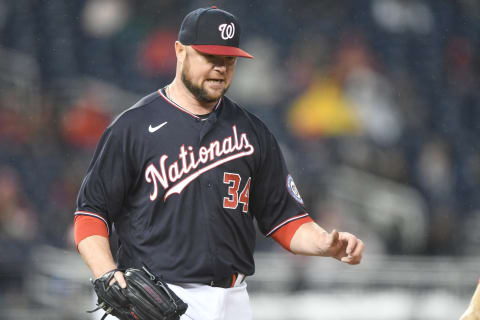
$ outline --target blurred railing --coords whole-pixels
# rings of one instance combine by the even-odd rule
[[[421,252],[425,246],[428,222],[426,201],[418,191],[410,186],[403,184],[347,166],[336,166],[327,179],[327,191],[329,199],[341,205],[339,214],[344,215],[346,220],[351,223],[361,225],[360,229],[366,230],[378,236],[385,242],[395,237],[396,245],[402,252]]]
[[[346,265],[332,259],[292,256],[287,253],[258,253],[255,257],[257,266],[256,274],[253,278],[252,286],[256,286],[265,291],[288,291],[298,285],[292,281],[304,280],[303,289],[333,287],[363,289],[396,288],[422,290],[443,289],[458,292],[473,287],[479,275],[480,258],[454,257],[398,256],[367,255],[359,266]]]

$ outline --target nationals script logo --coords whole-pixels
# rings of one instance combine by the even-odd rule
[[[207,146],[201,146],[196,153],[192,146],[185,147],[185,145],[180,146],[179,158],[172,163],[167,168],[165,163],[168,157],[167,155],[162,155],[159,160],[158,169],[153,163],[148,165],[145,172],[145,178],[148,183],[153,183],[153,190],[150,196],[151,201],[157,200],[159,184],[167,191],[164,196],[164,201],[171,195],[175,193],[180,194],[187,185],[204,173],[222,164],[254,153],[254,148],[250,143],[245,132],[238,137],[237,128],[233,126],[233,135],[227,137],[221,142],[217,140],[212,142]],[[197,170],[196,170],[201,164],[209,164]]]
[[[221,33],[221,35],[222,39],[227,40],[233,38],[235,33],[235,26],[233,22],[229,24],[223,24],[219,25],[219,28],[218,28]]]

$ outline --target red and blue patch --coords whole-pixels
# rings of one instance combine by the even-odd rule
[[[304,203],[296,186],[290,174],[287,177],[287,189],[290,194],[295,200],[303,205]]]

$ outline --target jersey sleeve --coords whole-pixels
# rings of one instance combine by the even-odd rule
[[[252,207],[252,211],[258,223],[260,231],[266,236],[271,236],[275,233],[296,220],[295,227],[288,230],[295,230],[303,223],[311,221],[308,214],[301,197],[295,185],[292,177],[288,172],[281,150],[274,136],[268,130],[261,146],[261,163],[252,181],[253,185],[251,195]],[[290,231],[287,236],[283,235],[278,239],[274,238],[289,251],[289,241],[293,235]],[[298,224],[298,220],[302,220],[301,224]]]
[[[108,238],[108,228],[104,222],[100,219],[87,215],[76,215],[74,219],[74,238],[77,249],[79,244],[83,239],[93,235],[98,235],[103,237]]]
[[[97,147],[79,191],[75,216],[82,215],[93,217],[103,221],[107,227],[109,234],[111,229],[112,224],[121,212],[121,208],[131,183],[131,168],[128,156],[128,144],[126,135],[113,125],[106,129],[98,143]]]

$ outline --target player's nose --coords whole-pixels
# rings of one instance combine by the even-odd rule
[[[230,63],[231,65],[231,57],[225,56],[216,56],[213,62],[214,66],[216,69],[225,71],[227,68]]]
[[[214,66],[214,70],[215,70],[222,73],[222,74],[225,73],[227,68],[226,63],[215,63]]]

